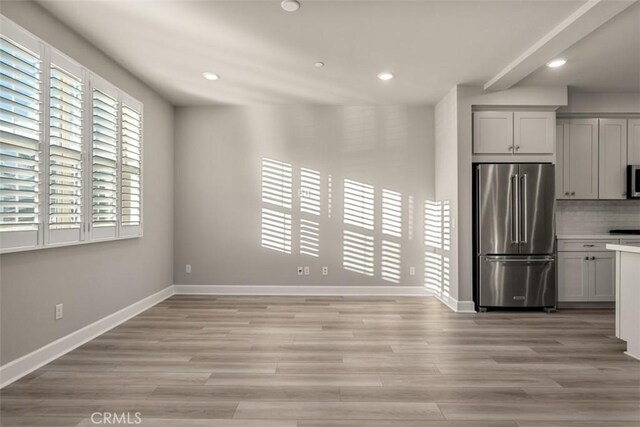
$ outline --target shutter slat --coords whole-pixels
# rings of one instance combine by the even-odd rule
[[[82,120],[83,85],[81,79],[56,64],[52,64],[50,70],[51,74],[50,85],[50,109],[49,170],[50,174],[49,185],[50,202],[49,209],[49,226],[51,230],[60,229],[79,228],[82,220],[82,188],[83,172],[82,151],[83,147]],[[72,206],[72,212],[60,205]]]
[[[33,97],[26,95],[22,94],[4,86],[0,86],[0,97],[3,101],[12,101],[22,106],[27,106],[34,110],[39,114],[40,110],[40,103],[38,97]]]
[[[92,222],[95,227],[115,227],[117,223],[117,177],[118,157],[117,134],[118,130],[117,111],[118,105],[117,100],[96,88],[93,92],[92,121],[93,146],[92,153]]]

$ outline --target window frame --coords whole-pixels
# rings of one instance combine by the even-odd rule
[[[43,142],[43,133],[45,128],[44,119],[45,116],[43,99],[46,79],[44,78],[45,64],[44,52],[45,48],[44,44],[36,37],[17,26],[0,16],[0,25],[2,29],[2,35],[17,45],[23,47],[37,55],[40,62],[40,92],[38,101],[40,104],[40,108],[38,112],[39,118],[39,126],[38,149],[39,157],[38,161],[40,167],[38,171],[39,180],[38,185],[38,203],[36,204],[38,212],[38,225],[36,230],[24,230],[0,232],[0,253],[10,252],[16,250],[31,250],[43,244],[43,229],[42,225],[43,217],[45,213],[43,208],[42,197],[47,189],[45,183],[44,174],[42,169],[44,145]]]
[[[144,118],[143,103],[125,92],[4,16],[0,15],[1,34],[14,43],[38,55],[40,61],[39,132],[39,151],[38,215],[37,230],[24,230],[0,232],[0,254],[19,252],[99,242],[137,238],[142,237],[144,220]],[[51,69],[53,65],[79,78],[82,85],[81,132],[81,220],[79,228],[63,229],[50,229],[50,210],[50,134],[51,110],[50,105]],[[117,101],[117,176],[116,181],[117,195],[116,227],[113,233],[101,233],[93,228],[93,91],[94,87],[105,88]],[[122,137],[121,124],[124,104],[140,114],[140,222],[136,225],[122,227],[122,219],[121,197]]]

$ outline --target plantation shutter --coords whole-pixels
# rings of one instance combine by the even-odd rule
[[[91,239],[105,239],[117,237],[118,219],[118,203],[119,133],[118,116],[119,104],[117,100],[117,90],[100,79],[93,77],[91,122],[92,126],[92,141],[91,160],[92,166],[91,191],[92,195],[91,218]]]
[[[42,47],[36,39],[14,27],[4,28],[0,41],[0,250],[35,247],[41,241],[40,232],[41,173],[40,169],[42,126],[42,76],[41,55]]]
[[[84,194],[83,183],[85,171],[83,160],[85,145],[85,137],[83,131],[83,110],[84,96],[82,72],[81,67],[53,51],[51,57],[49,93],[49,122],[48,203],[49,215],[47,244],[68,243],[82,241],[84,234],[83,208]]]
[[[141,103],[0,14],[0,254],[46,247],[70,245],[91,241],[138,237],[142,235],[143,219],[143,107]]]
[[[142,235],[142,113],[141,104],[134,100],[123,96],[121,115],[121,224],[120,232],[121,236]]]

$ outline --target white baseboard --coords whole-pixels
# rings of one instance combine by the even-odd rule
[[[42,347],[30,353],[4,365],[0,366],[0,388],[3,388],[33,371],[89,341],[159,303],[174,294],[174,287],[171,285],[164,289],[103,318]]]
[[[636,356],[632,354],[627,351],[624,351],[624,354],[636,360],[640,361],[640,357]]]
[[[473,301],[459,301],[449,295],[445,296],[434,294],[433,296],[442,302],[446,305],[453,311],[457,313],[476,313],[475,309],[475,305]]]
[[[428,290],[423,287],[417,286],[269,286],[238,286],[216,285],[184,285],[176,284],[174,287],[176,295],[277,295],[300,296],[430,296],[431,294]]]

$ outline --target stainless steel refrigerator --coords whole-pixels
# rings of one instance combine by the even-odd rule
[[[482,311],[492,307],[539,307],[554,310],[556,303],[556,272],[554,215],[555,211],[554,168],[553,164],[481,164],[475,165],[475,236],[474,247],[476,251],[475,275],[476,285],[476,306]]]

